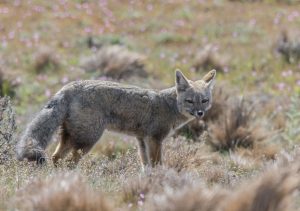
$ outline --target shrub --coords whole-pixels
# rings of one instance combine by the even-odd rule
[[[0,68],[0,97],[7,96],[13,97],[15,94],[14,88],[16,88],[17,84],[14,84],[13,81],[12,81],[8,78],[4,76],[4,74],[1,70]]]
[[[1,121],[0,128],[0,164],[2,164],[9,159],[11,159],[14,153],[13,152],[14,147],[12,146],[14,145],[13,140],[13,134],[15,131],[16,127],[15,120],[15,116],[9,97],[3,97],[5,98],[0,98],[0,123]]]
[[[283,31],[281,35],[281,36],[277,42],[276,47],[276,51],[281,54],[285,61],[289,63],[293,63],[298,62],[300,61],[300,40],[291,40],[288,35],[286,31]]]
[[[291,199],[293,195],[299,187],[299,172],[295,171],[295,169],[273,169],[263,174],[259,180],[254,180],[248,181],[243,184],[237,189],[229,191],[219,187],[215,188],[212,190],[200,184],[192,186],[187,186],[180,191],[173,190],[171,187],[165,188],[165,192],[162,194],[155,194],[150,201],[146,204],[147,210],[168,211],[168,210],[177,211],[181,210],[192,211],[196,210],[207,211],[213,210],[236,211],[264,211],[289,210],[291,207]]]
[[[252,148],[255,142],[260,141],[264,139],[266,134],[257,126],[254,123],[252,112],[253,106],[249,105],[242,99],[232,104],[232,107],[230,107],[228,112],[227,112],[215,123],[210,126],[210,133],[211,137],[208,141],[215,150],[233,150],[237,147]]]
[[[145,174],[139,176],[139,175],[126,181],[123,186],[122,191],[122,200],[126,203],[136,205],[143,204],[147,199],[149,195],[162,192],[165,187],[171,187],[174,189],[179,190],[186,186],[191,184],[192,180],[192,175],[185,173],[179,173],[176,171],[162,167],[157,167],[154,169],[145,169]]]
[[[192,70],[197,71],[208,71],[214,69],[218,71],[218,72],[222,72],[226,71],[227,66],[226,63],[225,58],[221,56],[213,45],[207,45],[195,55],[194,61],[192,66]]]
[[[36,54],[34,55],[33,68],[35,72],[36,73],[38,74],[47,72],[48,71],[57,71],[60,66],[60,62],[58,57],[51,49],[45,48],[40,48]]]
[[[71,173],[62,173],[55,176],[44,178],[39,178],[34,180],[24,188],[18,191],[14,200],[16,208],[20,210],[26,210],[61,211],[74,211],[88,210],[103,211],[108,211],[112,210],[110,204],[104,199],[102,195],[94,191],[83,182],[83,178],[77,174]]]
[[[104,76],[116,79],[122,79],[127,78],[132,76],[147,77],[148,75],[145,69],[144,56],[134,52],[130,51],[124,47],[115,45],[113,46],[105,46],[100,48],[97,53],[90,57],[85,59],[81,63],[81,67],[86,71],[100,71],[101,75]]]

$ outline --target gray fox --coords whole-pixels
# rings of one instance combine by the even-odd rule
[[[205,75],[201,80],[195,81],[190,81],[184,76],[180,70],[176,70],[175,77],[176,84],[174,87],[165,89],[160,91],[155,91],[108,81],[90,80],[71,82],[58,91],[27,127],[16,148],[17,156],[19,160],[27,159],[41,163],[45,160],[45,149],[50,141],[54,132],[60,127],[61,129],[61,139],[52,157],[52,161],[56,164],[59,159],[63,159],[71,151],[71,159],[76,164],[84,154],[88,153],[93,146],[100,138],[105,129],[121,132],[135,136],[138,141],[139,152],[142,164],[145,165],[154,166],[161,163],[162,141],[174,130],[195,118],[202,118],[207,110],[211,107],[212,99],[212,90],[216,75],[216,71],[212,70]]]

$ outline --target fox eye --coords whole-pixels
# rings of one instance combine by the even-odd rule
[[[190,99],[186,99],[185,102],[192,104],[194,102]]]
[[[201,101],[203,104],[208,102],[210,100],[208,99],[204,99]]]

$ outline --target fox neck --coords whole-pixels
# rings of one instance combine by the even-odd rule
[[[186,124],[187,123],[194,119],[195,118],[189,118],[184,115],[181,113],[180,112],[177,105],[177,96],[176,87],[172,87],[172,88],[165,89],[159,92],[162,98],[166,103],[171,114],[172,118],[171,124],[172,130],[175,130],[180,128]]]

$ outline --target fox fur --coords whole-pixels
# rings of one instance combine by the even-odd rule
[[[28,126],[16,147],[17,156],[19,160],[26,159],[30,161],[36,161],[40,163],[45,161],[45,150],[52,138],[55,131],[61,128],[61,139],[52,157],[55,165],[59,159],[63,159],[70,151],[72,154],[72,159],[76,164],[84,154],[88,153],[101,136],[106,129],[128,134],[136,137],[138,141],[139,151],[142,164],[152,166],[157,164],[161,164],[161,155],[162,141],[174,130],[195,118],[202,118],[207,110],[211,107],[212,97],[212,90],[216,74],[215,70],[210,71],[201,80],[195,81],[190,81],[183,75],[181,71],[176,70],[176,86],[159,91],[150,90],[108,81],[90,80],[72,82],[68,84],[55,94],[52,98],[43,108]]]

